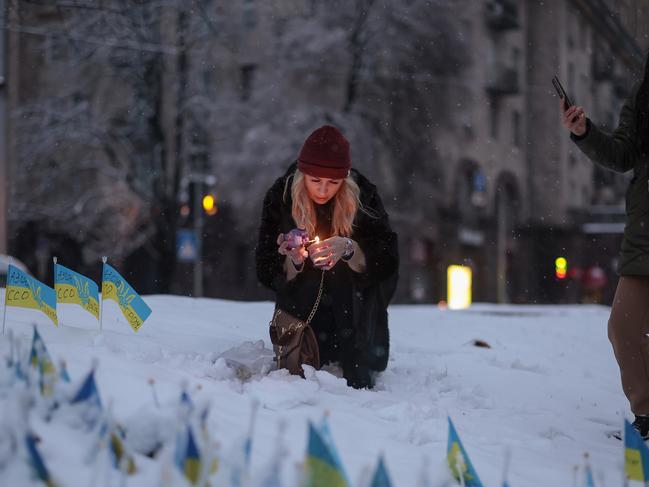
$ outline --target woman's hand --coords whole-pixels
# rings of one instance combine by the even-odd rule
[[[579,137],[585,134],[587,129],[586,116],[582,107],[578,106],[572,106],[566,109],[563,99],[561,99],[560,104],[562,116],[562,124],[574,134]]]
[[[280,233],[277,239],[278,249],[278,253],[286,256],[291,259],[294,264],[299,267],[304,263],[305,258],[309,256],[309,252],[307,252],[304,246],[288,249],[288,242],[284,239],[284,235]]]
[[[310,245],[308,253],[315,267],[324,270],[329,270],[334,267],[339,260],[344,255],[347,248],[347,244],[348,238],[338,236],[334,236],[320,242]]]

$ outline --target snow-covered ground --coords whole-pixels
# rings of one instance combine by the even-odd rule
[[[350,479],[354,484],[382,453],[395,486],[416,486],[424,467],[432,479],[442,476],[447,444],[447,416],[451,417],[485,486],[500,486],[506,450],[511,450],[510,486],[573,486],[574,465],[581,464],[584,451],[589,453],[596,476],[608,485],[621,485],[622,445],[604,433],[621,427],[623,415],[629,414],[606,330],[609,309],[597,306],[515,306],[475,305],[467,311],[450,311],[431,306],[391,306],[390,311],[391,353],[388,368],[378,379],[375,390],[352,390],[334,373],[321,370],[307,375],[306,380],[277,371],[240,381],[218,355],[247,341],[263,340],[268,348],[267,325],[273,306],[267,302],[248,303],[169,296],[147,296],[146,301],[154,312],[137,334],[130,329],[112,302],[106,303],[103,335],[99,336],[96,321],[79,308],[67,305],[58,308],[61,325],[57,328],[33,311],[9,308],[6,323],[27,347],[32,337],[31,322],[35,321],[53,359],[65,358],[73,383],[82,379],[94,359],[98,359],[97,380],[103,402],[111,402],[116,419],[134,431],[156,412],[149,379],[154,378],[160,404],[176,404],[183,381],[197,402],[210,400],[212,407],[208,422],[214,435],[225,449],[247,431],[253,399],[260,402],[252,448],[252,472],[267,464],[276,449],[279,419],[287,421],[285,440],[289,454],[281,469],[287,486],[292,486],[306,447],[308,419],[317,423],[328,410],[331,430]],[[69,469],[75,446],[55,426],[38,423],[44,459],[62,486],[83,486],[88,477]],[[154,462],[145,458],[143,472],[128,479],[128,485],[152,485]],[[474,339],[485,340],[492,348],[474,347]],[[0,352],[7,353],[7,342],[3,339]]]

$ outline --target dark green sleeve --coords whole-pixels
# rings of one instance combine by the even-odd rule
[[[571,134],[571,138],[581,151],[594,162],[603,167],[618,172],[625,172],[633,169],[639,156],[639,152],[636,143],[636,121],[635,102],[637,91],[637,86],[624,104],[620,113],[619,122],[617,127],[612,134],[608,134],[601,130],[592,121],[587,120],[587,133],[580,137]]]

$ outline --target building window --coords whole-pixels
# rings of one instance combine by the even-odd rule
[[[514,111],[512,116],[513,130],[513,144],[516,148],[521,146],[521,116],[518,111]]]
[[[68,39],[60,36],[51,36],[46,39],[45,46],[45,58],[47,62],[62,62],[69,58],[69,43]]]
[[[209,67],[203,71],[203,83],[206,90],[207,90],[211,89],[213,81],[212,80],[212,71]]]
[[[467,167],[460,173],[459,186],[457,190],[459,212],[462,216],[462,221],[469,223],[473,223],[477,222],[477,216],[476,209],[486,208],[487,200],[487,180],[486,175],[479,165],[474,165]]]
[[[519,48],[515,47],[512,50],[512,66],[516,71],[518,74],[519,69],[521,53]]]
[[[588,35],[588,27],[586,21],[580,13],[578,23],[579,27],[580,41],[580,45],[581,49],[586,49],[588,41],[587,39]]]
[[[257,14],[254,0],[244,0],[243,5],[242,18],[244,27],[252,30],[256,27],[257,23]]]
[[[473,45],[473,38],[474,40],[473,31],[473,22],[468,19],[463,19],[461,22],[462,28],[461,35],[463,38],[465,45]]]
[[[254,77],[256,66],[251,64],[241,66],[241,98],[243,102],[249,100],[252,92]]]
[[[490,132],[491,138],[496,139],[498,138],[498,134],[499,132],[498,128],[499,120],[499,111],[497,103],[493,99],[490,104]]]
[[[84,103],[87,101],[87,97],[80,92],[76,91],[72,94],[72,99],[74,106],[76,106]]]
[[[579,22],[576,18],[574,9],[570,6],[568,6],[567,13],[567,20],[566,22],[567,26],[566,31],[567,39],[566,37],[568,48],[572,50],[575,46],[574,37],[574,31],[575,27],[578,27]]]

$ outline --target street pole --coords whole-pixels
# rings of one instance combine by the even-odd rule
[[[193,291],[194,297],[203,297],[203,283],[202,250],[203,222],[202,193],[201,189],[203,185],[201,180],[197,178],[194,181],[194,228],[196,239],[196,252],[193,271]]]
[[[9,38],[12,34],[7,30],[0,31],[0,254],[7,254],[8,245],[7,224],[7,217],[8,213],[7,209],[8,201],[7,192],[9,186],[7,182],[9,177],[9,157],[10,153],[9,146],[12,142],[8,136],[8,129],[7,122],[9,110],[8,75],[9,53],[8,49],[10,44]],[[5,29],[9,22],[9,7],[4,0],[0,0],[0,21]]]
[[[505,191],[504,189],[498,193],[496,200],[496,267],[496,280],[497,302],[502,304],[508,302],[507,289],[507,216],[506,199],[503,195]]]

